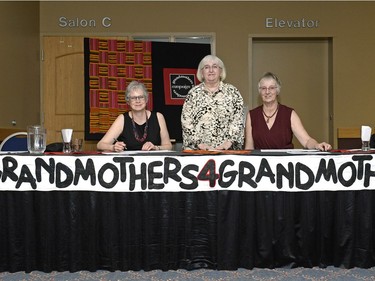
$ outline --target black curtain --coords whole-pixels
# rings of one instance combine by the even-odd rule
[[[367,268],[375,266],[375,191],[309,192],[247,192],[222,190],[209,192],[144,192],[132,193],[51,191],[47,192],[32,192],[6,191],[0,192],[0,271],[31,271],[38,270],[46,272],[56,271],[105,270],[154,270],[209,268],[224,270],[233,270],[239,268],[312,267],[317,266],[321,267],[332,266],[349,268],[356,267]]]
[[[161,42],[152,42],[152,59],[153,71],[152,69],[153,81],[154,110],[162,113],[165,117],[168,129],[171,139],[176,139],[177,143],[182,141],[181,121],[180,121],[182,106],[180,105],[166,105],[165,102],[164,92],[163,69],[166,68],[188,68],[197,69],[199,63],[203,57],[211,53],[210,44],[177,43]]]

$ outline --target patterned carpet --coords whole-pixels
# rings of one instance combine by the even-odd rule
[[[84,281],[120,281],[124,280],[149,281],[160,281],[164,280],[177,281],[187,280],[192,281],[221,281],[244,280],[271,281],[291,281],[295,280],[324,281],[362,281],[375,280],[375,268],[367,269],[361,269],[357,268],[349,269],[344,269],[333,267],[329,267],[325,269],[317,268],[303,268],[287,269],[283,268],[271,269],[257,269],[250,270],[240,269],[236,271],[219,271],[202,269],[190,271],[182,270],[164,272],[157,270],[145,272],[141,271],[116,272],[100,271],[93,272],[83,271],[74,273],[64,272],[58,272],[46,273],[35,271],[28,274],[23,272],[11,273],[1,272],[0,277],[0,281],[21,281],[25,280],[36,281],[63,281],[67,280]]]

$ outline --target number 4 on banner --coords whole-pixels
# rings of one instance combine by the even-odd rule
[[[216,165],[215,161],[211,159],[212,160],[208,160],[207,162],[201,170],[198,175],[198,180],[209,181],[209,183],[210,187],[214,187],[216,185],[216,181],[219,177],[220,175],[215,173],[216,169]]]

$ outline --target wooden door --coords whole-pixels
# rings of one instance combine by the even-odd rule
[[[47,143],[62,142],[61,133],[61,128],[73,128],[73,138],[84,138],[84,42],[83,37],[52,37],[46,36],[43,40],[42,87],[43,91],[42,96],[43,123],[47,130]],[[96,150],[96,142],[89,141],[85,141],[83,145],[83,150]]]
[[[333,146],[333,138],[331,114],[332,109],[330,86],[330,61],[331,57],[329,43],[329,39],[321,38],[253,38],[252,45],[252,65],[248,66],[252,68],[252,101],[251,108],[255,107],[261,104],[257,88],[258,80],[264,72],[271,71],[278,75],[282,83],[281,93],[279,98],[282,103],[295,109],[311,137],[316,138],[319,143],[323,141],[330,142]],[[294,138],[293,142],[296,148],[300,148],[301,146],[298,141]]]

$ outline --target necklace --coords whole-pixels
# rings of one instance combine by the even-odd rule
[[[137,130],[136,124],[134,120],[134,115],[132,119],[131,117],[132,122],[133,132],[135,138],[138,142],[142,142],[147,138],[148,128],[148,122],[147,111],[146,113],[146,124],[144,128],[143,136],[141,137],[139,137]]]
[[[218,92],[220,84],[220,83],[218,84],[213,87],[208,87],[208,85],[206,84],[204,84],[205,87],[208,92],[212,94]]]
[[[264,111],[262,107],[262,109],[263,115],[267,118],[266,123],[268,124],[270,119],[278,112],[279,106],[280,105],[278,105],[275,111],[272,115],[268,116]]]

